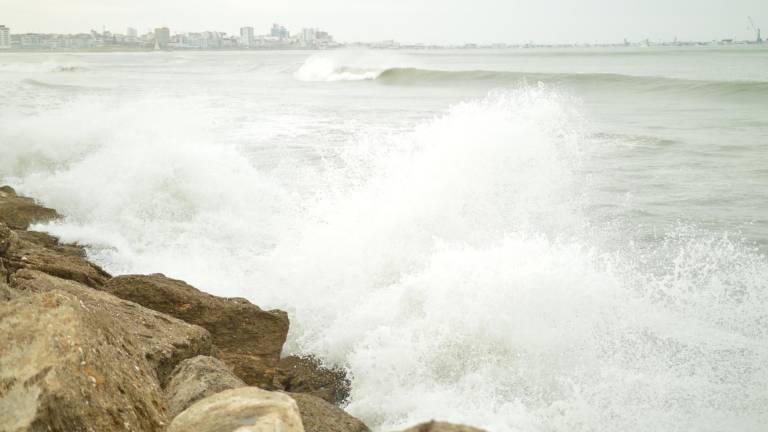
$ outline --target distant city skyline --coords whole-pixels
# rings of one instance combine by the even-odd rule
[[[85,28],[99,30],[103,28],[122,33],[130,26],[142,33],[166,26],[174,32],[216,30],[239,36],[243,27],[269,28],[273,22],[280,22],[289,28],[319,27],[328,29],[342,42],[392,40],[438,44],[485,43],[598,43],[631,40],[687,40],[750,39],[755,33],[746,17],[752,17],[756,26],[768,33],[768,0],[732,0],[724,8],[722,0],[629,0],[621,2],[602,0],[583,0],[577,3],[564,0],[541,0],[534,2],[507,0],[476,0],[472,1],[430,0],[412,1],[392,0],[388,2],[359,0],[353,3],[337,0],[314,1],[304,0],[286,0],[271,3],[231,0],[195,5],[175,0],[159,3],[148,0],[119,1],[113,0],[30,0],[11,4],[11,0],[0,0],[4,4],[1,24],[11,27],[14,33],[82,33]]]

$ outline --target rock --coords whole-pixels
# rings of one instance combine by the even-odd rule
[[[332,404],[318,397],[302,393],[289,393],[291,397],[295,400],[298,406],[304,428],[306,432],[366,432],[370,430],[363,422],[354,417]]]
[[[342,369],[331,369],[323,367],[318,359],[310,356],[289,356],[280,360],[278,364],[278,382],[281,390],[293,393],[307,393],[321,398],[333,404],[343,403],[350,395],[350,382]]]
[[[212,337],[205,329],[149,309],[136,304],[87,287],[72,281],[60,279],[40,272],[25,269],[14,274],[11,279],[12,287],[22,292],[31,293],[59,290],[76,296],[85,307],[102,311],[115,319],[114,326],[134,338],[137,347],[153,369],[161,386],[165,384],[170,374],[178,363],[185,359],[199,355],[210,355],[212,351]]]
[[[16,231],[18,239],[32,243],[47,249],[50,249],[61,254],[75,257],[86,258],[86,251],[82,246],[75,244],[64,244],[60,243],[59,239],[47,233],[34,231]]]
[[[9,228],[20,230],[26,230],[30,224],[37,222],[44,222],[60,217],[55,210],[38,205],[33,199],[24,197],[19,197],[13,189],[8,186],[4,186],[0,188],[0,222],[4,222]]]
[[[17,239],[17,235],[4,223],[0,221],[0,256],[4,255],[11,246]]]
[[[16,231],[6,236],[9,245],[4,253],[0,255],[9,274],[24,269],[37,270],[64,279],[72,280],[94,288],[103,286],[111,276],[99,267],[80,256],[76,246],[60,246],[56,241],[57,247],[49,248],[40,244],[43,240],[45,235],[36,235],[41,233],[35,233]],[[4,234],[0,232],[0,243]],[[32,238],[35,242],[27,240]]]
[[[287,336],[289,321],[286,313],[282,311],[265,311],[243,299],[229,299],[217,297],[202,292],[182,281],[168,278],[160,274],[145,276],[122,276],[111,279],[103,288],[108,292],[118,297],[135,302],[151,309],[159,311],[205,328],[212,334],[214,343],[219,350],[218,357],[232,367],[236,375],[250,385],[265,387],[273,386],[277,373],[276,368],[282,348]]]
[[[485,432],[484,430],[468,426],[435,421],[434,420],[429,422],[420,424],[402,431],[404,432]]]
[[[82,301],[74,295],[60,290],[54,290],[20,297],[12,301],[0,304],[0,424],[3,431],[161,431],[167,421],[164,412],[164,401],[153,371],[145,360],[134,336],[127,334],[110,311]]]
[[[168,429],[168,432],[274,432],[303,432],[304,430],[296,403],[290,396],[282,393],[266,391],[255,387],[243,387],[225,391],[198,401],[175,418]]]
[[[165,390],[169,408],[169,417],[173,418],[191,405],[199,400],[226,390],[247,386],[241,379],[235,376],[232,372],[222,361],[212,357],[204,356],[198,356],[182,361],[174,370]]]
[[[4,280],[0,280],[0,302],[13,300],[19,296],[19,292],[8,285]]]

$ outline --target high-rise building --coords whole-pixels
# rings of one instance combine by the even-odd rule
[[[161,28],[156,28],[154,32],[155,34],[155,47],[161,49],[167,49],[169,45],[170,37],[170,31],[166,26]]]
[[[138,34],[138,33],[136,29],[131,27],[128,27],[126,31],[126,36],[129,38],[137,38]]]
[[[3,25],[0,25],[0,49],[7,49],[11,48],[10,28],[7,27]]]
[[[240,30],[240,42],[241,46],[249,48],[253,46],[255,38],[254,37],[254,27],[241,27]]]
[[[273,37],[281,39],[287,39],[291,36],[290,35],[288,31],[285,27],[278,24],[273,24],[273,25],[271,29],[270,36]]]

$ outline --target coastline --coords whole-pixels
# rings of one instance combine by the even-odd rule
[[[249,430],[318,431],[361,432],[371,430],[362,422],[342,410],[351,390],[345,370],[326,366],[310,354],[282,356],[290,319],[285,311],[266,311],[244,299],[216,297],[161,274],[112,276],[88,259],[83,245],[62,243],[54,236],[29,229],[32,224],[59,219],[57,211],[37,204],[33,199],[17,195],[10,186],[0,187],[0,386],[0,424],[9,426],[11,430],[50,430],[55,431],[100,430],[183,431],[192,425],[197,432],[231,430],[246,424]],[[407,432],[482,432],[476,428],[432,421],[409,428]]]

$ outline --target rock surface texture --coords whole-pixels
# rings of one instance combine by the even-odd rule
[[[0,425],[4,431],[161,431],[167,422],[162,393],[153,371],[136,340],[117,323],[111,312],[83,302],[77,296],[60,289],[23,296],[0,305]]]
[[[318,397],[309,394],[297,393],[288,393],[296,402],[298,406],[305,432],[366,432],[370,430],[363,422],[352,416],[336,406]]]
[[[402,431],[404,432],[485,432],[484,430],[468,426],[436,421],[432,421],[420,424]]]
[[[22,269],[11,277],[12,287],[20,293],[37,293],[57,290],[74,295],[85,308],[102,312],[113,318],[109,328],[131,336],[134,345],[153,370],[159,384],[163,384],[177,364],[184,359],[199,355],[210,355],[212,348],[212,340],[210,335],[205,329],[143,307],[132,302],[123,300],[72,281],[56,278],[41,272]]]
[[[311,394],[333,404],[343,403],[349,397],[350,389],[350,383],[344,371],[340,369],[330,369],[322,366],[319,360],[310,356],[288,356],[280,360],[278,367],[278,377],[279,389],[287,392]]]
[[[144,276],[120,276],[112,279],[103,287],[107,292],[121,298],[132,301],[154,310],[159,311],[205,328],[212,334],[214,342],[219,351],[217,356],[231,366],[236,374],[248,384],[270,388],[274,386],[277,365],[283,345],[286,339],[289,325],[287,314],[282,311],[265,311],[245,300],[236,298],[231,299],[216,297],[200,291],[182,281],[169,278],[159,274]]]
[[[265,391],[255,387],[244,387],[236,389],[228,390],[201,400],[191,406],[176,417],[168,428],[168,432],[300,432],[304,431],[296,402],[289,396],[282,393]]]
[[[182,361],[174,370],[165,390],[169,408],[169,417],[174,417],[194,403],[203,398],[228,390],[247,386],[241,379],[234,375],[230,369],[220,360],[207,356],[199,356]]]
[[[30,224],[37,222],[45,222],[57,218],[58,214],[55,210],[38,205],[33,199],[25,197],[21,197],[16,194],[15,190],[8,186],[2,186],[0,189],[0,220],[10,227],[11,229],[26,230]]]

